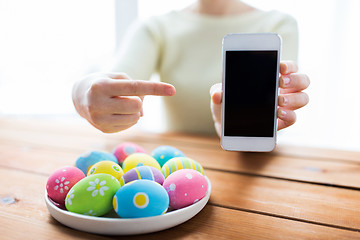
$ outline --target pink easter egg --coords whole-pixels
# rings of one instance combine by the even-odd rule
[[[48,196],[47,196],[50,202],[57,207],[63,210],[66,210],[66,206],[62,204],[60,204],[54,201]]]
[[[48,179],[46,187],[47,192],[49,197],[53,201],[61,205],[65,205],[65,199],[67,194],[72,187],[74,185],[79,181],[85,177],[85,174],[79,169],[75,167],[71,166],[66,166],[59,169],[52,173]]]
[[[197,171],[190,169],[182,169],[177,171],[176,171],[169,175],[164,181],[163,186],[168,193],[170,202],[169,205],[171,208],[176,209],[182,208],[190,205],[202,199],[206,194],[208,186],[206,178],[202,174]]]
[[[125,142],[121,144],[117,145],[113,151],[113,153],[118,160],[119,164],[122,165],[123,161],[130,155],[134,153],[147,153],[143,148],[138,145],[134,143],[129,142]]]

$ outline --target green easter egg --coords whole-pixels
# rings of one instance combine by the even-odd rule
[[[82,179],[73,186],[68,193],[65,200],[65,205],[67,210],[71,212],[87,215],[94,216],[101,216],[109,212],[112,208],[112,201],[113,197],[117,191],[120,187],[119,181],[114,177],[108,174],[102,173],[98,173],[100,174],[91,175]]]

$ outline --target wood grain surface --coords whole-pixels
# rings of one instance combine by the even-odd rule
[[[104,134],[96,130],[83,121],[47,119],[16,119],[2,118],[0,122],[0,225],[1,239],[225,239],[360,239],[360,152],[354,152],[291,146],[279,146],[273,153],[248,153],[226,152],[221,149],[217,138],[205,136],[198,136],[174,133],[158,134],[135,129],[116,134]],[[48,177],[55,169],[67,165],[74,165],[75,160],[83,153],[93,150],[101,150],[111,152],[116,145],[126,141],[132,141],[142,146],[149,152],[159,145],[171,145],[177,147],[187,155],[203,165],[206,173],[212,183],[212,193],[209,203],[198,215],[183,224],[161,232],[136,236],[105,236],[91,234],[71,229],[59,223],[50,216],[44,201],[44,188]]]

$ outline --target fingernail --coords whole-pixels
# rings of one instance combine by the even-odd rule
[[[284,106],[288,104],[288,99],[285,97],[283,97],[283,104]]]
[[[166,94],[170,96],[171,96],[175,94],[175,89],[171,87],[170,87],[166,89]]]
[[[288,86],[290,82],[290,78],[288,76],[284,76],[282,77],[284,85],[287,86]]]
[[[281,118],[283,118],[287,115],[286,111],[282,110],[280,110],[280,114]]]

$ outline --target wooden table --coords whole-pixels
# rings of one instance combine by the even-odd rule
[[[336,239],[360,239],[360,152],[339,151],[287,146],[279,146],[274,153],[248,153],[226,152],[220,148],[218,139],[214,138],[176,134],[163,134],[143,133],[138,130],[131,130],[116,134],[103,134],[82,120],[73,121],[30,119],[4,119],[0,120],[0,239],[156,239]],[[93,235],[68,228],[59,223],[50,216],[44,202],[44,189],[47,178],[54,170],[65,165],[72,165],[80,154],[92,150],[110,151],[118,144],[125,141],[136,142],[150,152],[159,145],[172,145],[182,150],[185,154],[201,163],[212,184],[212,193],[209,203],[199,214],[185,223],[170,229],[156,233],[130,237]]]

